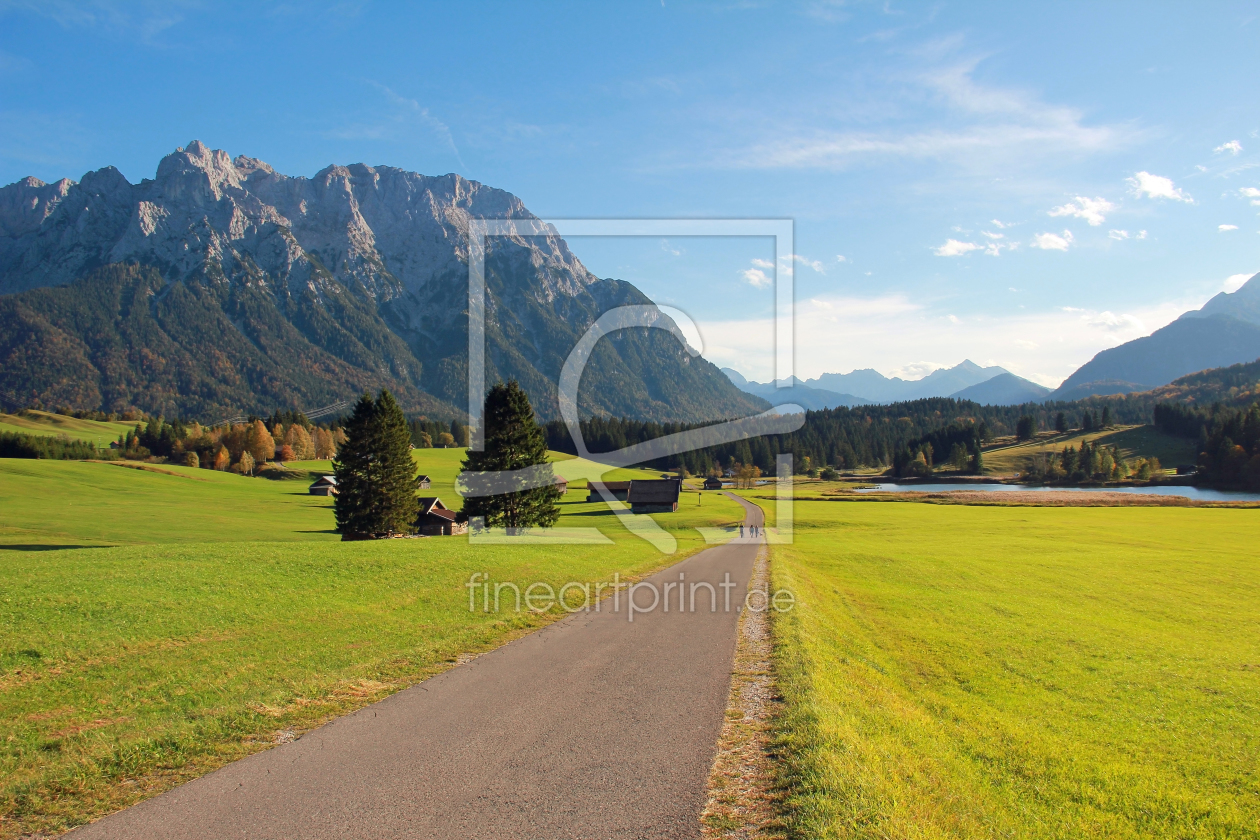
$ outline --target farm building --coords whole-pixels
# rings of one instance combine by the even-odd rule
[[[703,486],[705,490],[720,490],[723,488],[723,484],[721,480],[715,477],[709,477],[705,479]]]
[[[417,489],[429,489],[431,485],[431,480],[429,475],[418,475],[415,481]]]
[[[567,494],[568,490],[568,484],[567,479],[561,476],[555,476],[554,481],[554,485],[561,495]]]
[[[321,477],[311,484],[308,489],[310,495],[327,496],[331,496],[337,494],[336,478],[333,476],[326,475]]]
[[[612,498],[622,501],[626,500],[631,485],[631,481],[617,481],[607,482],[589,481],[588,486],[589,493],[587,501],[592,502],[605,501],[605,497],[600,492],[601,488],[605,489]]]
[[[432,536],[450,535],[466,533],[467,524],[456,521],[456,513],[448,509],[438,497],[421,497],[417,500],[421,509],[416,521],[417,530],[421,535]]]
[[[631,480],[627,499],[634,514],[677,511],[681,482],[679,478],[653,480]]]

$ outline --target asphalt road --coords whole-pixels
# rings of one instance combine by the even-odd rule
[[[183,840],[366,838],[526,838],[530,840],[696,838],[728,694],[738,618],[758,546],[751,539],[710,548],[648,579],[659,590],[683,576],[685,585],[704,581],[716,588],[717,611],[705,587],[698,587],[696,611],[677,610],[678,587],[669,590],[671,609],[629,615],[623,589],[618,611],[605,603],[599,612],[579,613],[309,733],[295,741],[255,755],[70,833],[73,840],[120,838]],[[762,524],[761,510],[743,501],[751,524]],[[639,590],[637,603],[651,604],[651,591]],[[735,587],[719,587],[728,574]],[[731,593],[729,611],[722,594]]]

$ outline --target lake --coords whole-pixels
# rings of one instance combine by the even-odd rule
[[[1110,487],[1101,488],[1061,487],[992,483],[900,483],[884,482],[865,488],[855,488],[855,492],[927,492],[934,493],[969,490],[974,491],[1012,492],[1017,491],[1082,492],[1110,492],[1177,496],[1204,501],[1260,501],[1260,494],[1234,491],[1224,491],[1188,486]]]

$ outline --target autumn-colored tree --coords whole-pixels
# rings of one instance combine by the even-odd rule
[[[437,442],[437,446],[444,448],[454,447],[455,443],[455,439],[451,433],[447,432],[443,432],[438,435]]]
[[[228,448],[221,443],[216,450],[213,465],[214,470],[223,471],[228,470],[231,462],[231,457]]]
[[[244,451],[236,467],[242,475],[253,475],[255,467],[255,460],[249,451]]]
[[[311,436],[303,426],[295,423],[288,427],[283,438],[283,443],[290,448],[293,454],[293,460],[313,460],[315,456],[315,447]]]
[[[198,455],[195,451],[189,451],[185,457],[185,465],[189,467],[196,468],[200,468],[200,463]]]
[[[273,458],[275,453],[275,441],[262,420],[255,420],[249,428],[246,447],[254,462],[263,463]]]
[[[282,462],[286,462],[293,461],[298,459],[292,447],[287,444],[282,444],[275,452],[275,460]]]
[[[319,460],[330,459],[336,455],[336,447],[334,443],[332,434],[327,430],[317,427],[313,429],[312,435],[315,451],[314,457]]]

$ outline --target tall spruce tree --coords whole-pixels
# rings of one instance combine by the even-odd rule
[[[414,481],[417,471],[410,450],[410,432],[401,408],[387,390],[382,390],[376,401],[367,393],[361,397],[344,429],[347,439],[339,448],[333,467],[337,482],[337,493],[334,504],[337,526],[344,539],[385,536],[390,533],[410,533],[414,531],[418,512]]]
[[[553,484],[554,472],[547,458],[545,434],[538,425],[526,394],[516,381],[494,385],[486,398],[482,418],[485,435],[483,451],[469,451],[463,465],[465,472],[500,472],[536,467],[534,475],[547,480],[546,485],[493,496],[473,496],[464,500],[463,511],[469,518],[484,517],[486,527],[505,527],[512,530],[534,526],[546,527],[554,524],[560,514],[556,504],[561,494]]]

